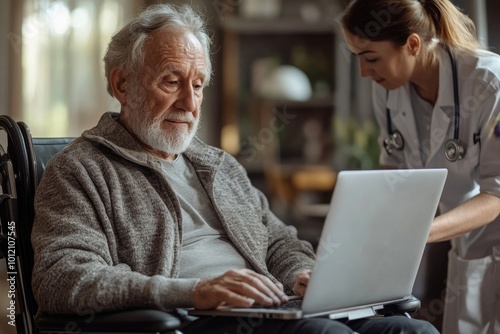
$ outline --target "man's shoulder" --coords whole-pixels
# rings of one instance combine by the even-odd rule
[[[98,147],[95,143],[83,137],[77,137],[66,146],[60,151],[53,156],[49,161],[47,167],[54,165],[55,166],[69,168],[74,168],[75,165],[79,164],[83,164],[99,160],[100,157],[104,156],[102,149]]]

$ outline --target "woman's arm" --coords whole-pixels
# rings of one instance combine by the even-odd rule
[[[500,214],[500,197],[485,193],[481,193],[446,213],[436,217],[433,222],[428,240],[429,243],[449,240],[464,234],[489,223],[496,219]]]

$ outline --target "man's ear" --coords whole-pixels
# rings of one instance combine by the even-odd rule
[[[126,100],[127,92],[129,84],[128,75],[126,76],[123,71],[116,67],[110,70],[110,86],[114,96],[120,103],[122,105],[124,105]]]

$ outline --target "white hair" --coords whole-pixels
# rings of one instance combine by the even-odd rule
[[[110,84],[110,72],[112,68],[119,68],[128,74],[137,75],[144,64],[144,45],[153,31],[167,27],[176,30],[183,30],[192,33],[200,42],[204,50],[206,62],[206,85],[210,80],[212,68],[210,57],[210,50],[211,40],[207,32],[205,23],[201,16],[194,11],[190,6],[184,5],[179,7],[167,4],[157,4],[149,7],[142,12],[135,18],[112,37],[103,60],[105,65],[105,75],[107,79],[107,89],[111,96],[114,96]]]

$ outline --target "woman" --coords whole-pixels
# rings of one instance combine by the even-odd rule
[[[477,41],[473,22],[448,0],[353,0],[341,17],[345,40],[351,52],[358,57],[362,76],[369,77],[374,81],[373,98],[376,117],[381,129],[379,142],[382,147],[380,159],[381,165],[388,168],[427,168],[444,167],[448,169],[448,177],[439,207],[440,214],[434,220],[428,242],[451,240],[452,248],[449,254],[448,279],[443,328],[443,333],[500,333],[500,65],[500,56],[484,50]]]

